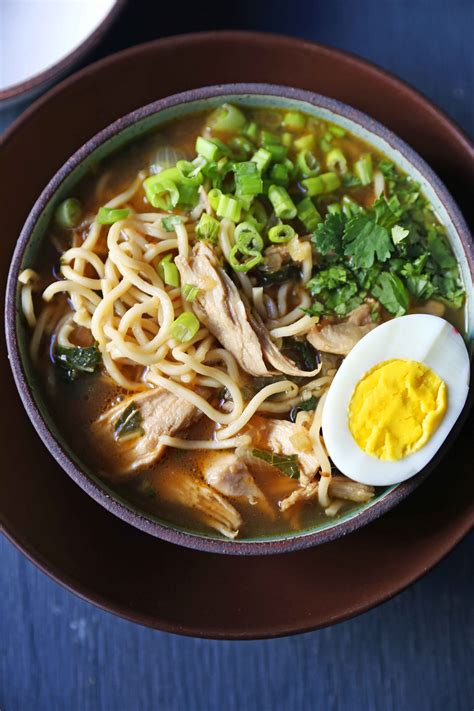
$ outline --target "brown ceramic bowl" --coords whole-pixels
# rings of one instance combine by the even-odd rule
[[[374,522],[336,541],[287,555],[259,556],[219,556],[177,547],[140,532],[104,510],[71,481],[49,455],[34,432],[17,397],[3,349],[1,361],[4,405],[0,411],[4,461],[13,462],[0,475],[0,520],[6,534],[33,561],[56,580],[84,598],[137,622],[177,633],[226,638],[268,637],[305,631],[346,619],[367,609],[397,593],[437,563],[471,528],[474,516],[469,427],[464,428],[443,467],[435,470],[407,500]],[[4,280],[18,233],[42,187],[74,150],[111,121],[150,101],[189,87],[212,83],[252,80],[293,85],[333,96],[366,111],[389,126],[416,149],[445,180],[467,216],[473,212],[468,187],[474,181],[474,163],[470,143],[448,119],[408,86],[360,59],[304,41],[253,33],[224,32],[171,38],[131,49],[95,64],[53,90],[22,116],[2,140],[1,172],[10,176],[3,187],[3,198],[10,207],[3,215],[3,246],[0,261]],[[98,88],[126,80],[129,91],[117,93],[113,100]],[[157,82],[155,67],[163,62],[175,69]],[[94,97],[96,111],[84,113],[78,109],[88,97]],[[191,77],[184,69],[198,52],[200,60]],[[23,166],[27,160],[36,166],[25,178]],[[193,605],[189,605],[189,589],[193,590]]]
[[[373,500],[339,516],[298,532],[230,541],[212,532],[207,535],[187,530],[140,510],[117,494],[71,449],[57,422],[51,414],[28,355],[29,335],[21,311],[18,275],[25,268],[34,265],[35,255],[40,253],[56,206],[69,195],[74,194],[74,188],[82,178],[116,151],[165,124],[197,112],[210,111],[225,102],[244,107],[299,110],[338,125],[365,140],[422,185],[425,193],[445,226],[459,263],[468,296],[466,308],[467,332],[474,332],[474,309],[472,289],[474,270],[474,250],[469,231],[458,208],[446,188],[425,162],[405,143],[380,123],[343,103],[314,93],[277,85],[242,83],[195,89],[163,99],[131,112],[96,135],[76,152],[55,175],[36,202],[20,235],[13,257],[8,282],[6,300],[6,332],[10,361],[17,386],[27,412],[39,435],[51,453],[67,474],[101,505],[127,522],[159,538],[198,550],[235,554],[272,554],[292,551],[328,542],[355,530],[390,510],[416,488],[438,462],[446,447],[416,476],[396,486],[379,488]]]

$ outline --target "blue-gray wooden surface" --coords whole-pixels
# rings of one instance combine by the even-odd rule
[[[218,710],[235,711],[269,710],[382,711],[471,711],[474,707],[474,617],[473,534],[433,571],[401,595],[358,618],[332,628],[294,638],[256,642],[216,642],[181,638],[141,628],[94,608],[56,585],[25,559],[4,539],[0,539],[0,711],[126,711],[160,709],[168,711]],[[293,34],[333,45],[366,57],[410,82],[446,111],[469,135],[474,135],[474,0],[300,0],[267,2],[251,0],[195,2],[189,13],[183,11],[189,4],[130,0],[130,6],[112,34],[96,53],[96,57],[163,34],[218,28],[258,29]],[[0,114],[0,128],[4,128],[18,113],[12,110]]]

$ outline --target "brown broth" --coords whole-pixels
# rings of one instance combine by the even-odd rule
[[[87,376],[76,382],[70,383],[63,381],[49,359],[49,350],[45,347],[42,357],[41,368],[45,375],[47,400],[55,420],[60,426],[73,451],[123,497],[132,502],[140,509],[175,525],[204,533],[214,533],[202,524],[193,510],[163,502],[160,497],[161,488],[180,471],[185,470],[201,479],[207,453],[169,449],[160,461],[148,469],[120,480],[112,480],[101,469],[101,453],[95,450],[90,424],[113,403],[124,394],[103,375]],[[128,185],[140,169],[147,167],[160,145],[171,145],[192,157],[196,138],[201,132],[203,125],[203,115],[195,115],[168,125],[129,145],[100,165],[79,186],[76,192],[88,213],[95,214],[100,206]],[[306,529],[329,520],[316,503],[311,502],[296,506],[285,514],[279,511],[278,502],[297,488],[297,483],[281,474],[255,474],[256,480],[270,504],[270,508],[240,500],[231,501],[241,513],[244,523],[240,533],[243,538],[282,534],[289,531]],[[332,146],[341,148],[351,161],[368,151],[377,156],[376,151],[355,136],[346,136],[333,138]],[[50,282],[59,261],[59,255],[51,245],[46,245],[37,266],[45,285]],[[282,111],[255,110],[247,113],[270,131],[277,132]],[[348,194],[365,206],[374,200],[373,186],[341,189],[339,195]],[[204,418],[187,432],[191,438],[203,438],[212,434],[210,423]],[[131,202],[136,210],[150,210],[141,188]],[[327,125],[321,121],[309,119],[318,141],[327,130]],[[449,311],[446,316],[458,326],[462,326],[462,311]],[[64,233],[52,227],[51,237],[67,246]],[[359,505],[348,503],[339,512],[338,516]],[[314,154],[323,162],[323,155],[317,147]]]

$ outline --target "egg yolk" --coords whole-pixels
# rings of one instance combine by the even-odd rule
[[[427,366],[419,362],[399,359],[395,359],[380,363],[365,374],[355,387],[349,406],[349,428],[359,447],[365,452],[382,460],[399,460],[422,448],[434,433],[442,420],[447,408],[447,387],[443,380]]]

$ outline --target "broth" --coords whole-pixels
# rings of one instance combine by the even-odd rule
[[[169,446],[157,460],[125,475],[118,475],[108,469],[104,449],[94,434],[93,424],[112,407],[127,399],[133,392],[114,380],[104,366],[100,366],[91,374],[77,371],[64,369],[51,355],[58,352],[59,315],[63,317],[77,311],[77,304],[84,304],[84,298],[66,290],[51,301],[54,307],[43,325],[44,331],[37,357],[37,368],[43,375],[48,405],[71,447],[86,464],[113,486],[118,493],[141,509],[172,524],[199,532],[215,534],[199,506],[183,504],[170,494],[184,473],[207,488],[204,477],[207,469],[218,459],[220,450],[187,450]],[[163,211],[151,206],[142,182],[153,173],[157,155],[164,155],[164,148],[171,147],[179,158],[185,156],[188,161],[194,156],[196,139],[202,134],[208,118],[205,114],[198,114],[177,121],[129,145],[100,165],[77,188],[75,195],[82,207],[82,221],[77,227],[64,229],[51,224],[49,239],[35,269],[39,275],[34,302],[38,314],[45,308],[40,296],[45,287],[64,277],[64,264],[60,255],[71,247],[80,248],[96,228],[99,235],[94,247],[95,253],[104,261],[110,248],[106,239],[114,225],[97,226],[97,215],[100,208],[128,189],[140,171],[144,171],[140,184],[128,199],[109,209],[128,210],[131,216]],[[322,221],[333,210],[335,215],[364,214],[357,210],[370,210],[376,198],[376,179],[372,178],[365,186],[355,174],[354,167],[369,154],[372,173],[380,175],[384,163],[385,192],[391,180],[400,180],[400,195],[409,183],[395,167],[390,168],[387,161],[372,148],[356,137],[330,126],[326,122],[304,116],[304,131],[285,125],[285,111],[259,109],[246,111],[248,134],[252,125],[257,124],[260,137],[268,131],[267,146],[277,155],[287,155],[278,164],[282,170],[264,169],[274,177],[264,179],[263,184],[276,180],[277,173],[284,175],[284,168],[294,171],[303,160],[327,165],[329,152],[338,159],[342,155],[349,168],[333,189],[316,195],[313,200]],[[266,536],[310,528],[329,519],[317,496],[301,502],[283,512],[279,505],[286,497],[300,489],[301,481],[286,475],[277,466],[250,467],[255,483],[264,496],[256,501],[250,496],[224,496],[240,515],[242,521],[237,532],[240,538]],[[258,291],[259,284],[263,284],[260,302],[255,301],[268,317],[271,302],[278,305],[282,284],[289,283],[285,297],[286,312],[267,319],[269,324],[300,307],[302,290],[301,277],[281,281],[278,275],[290,266],[304,270],[304,260],[299,263],[285,253],[284,243],[275,242],[264,247],[265,256],[258,267],[246,271],[232,271],[228,263],[225,269],[242,291],[244,282]],[[114,349],[121,348],[109,339],[107,349],[101,350],[102,358],[108,355],[127,382],[144,383],[151,367],[145,364],[146,359],[134,363],[130,356],[122,355],[116,358]],[[217,387],[210,382],[216,377],[201,374],[190,381],[193,388],[206,393],[201,396],[207,405],[222,413],[223,421],[229,401],[229,387]],[[178,428],[178,436],[190,441],[214,441],[223,426],[205,416],[185,426],[183,435]],[[321,292],[327,300],[311,318],[318,319],[320,324],[338,324],[347,318],[343,303],[336,304],[332,313],[328,306],[346,284],[335,288],[326,287]],[[461,303],[447,308],[438,297],[416,299],[411,292],[408,313],[434,301],[442,314],[458,327],[463,327]],[[204,132],[205,136],[220,140],[225,147],[232,144],[234,153],[250,144],[257,151],[259,140],[237,133],[217,130]],[[94,348],[94,338],[88,326],[76,324],[69,334],[72,347]],[[416,196],[413,204],[426,212],[419,223],[413,207],[414,230],[441,230],[429,208]],[[258,377],[246,374],[241,367],[238,381],[240,390],[244,395],[244,404],[261,391]],[[304,343],[310,357],[316,357],[303,336],[273,339],[283,353],[301,351]],[[289,196],[309,196],[303,183],[313,176],[318,177],[322,173],[309,165],[307,178],[290,179]],[[371,292],[367,289],[366,296],[352,295],[348,299],[360,298],[363,305],[368,298],[376,318],[380,322],[394,317],[385,307],[371,298]],[[149,226],[151,231],[161,229],[148,220],[129,227],[139,235],[136,243],[145,251],[154,240],[135,225]],[[135,327],[134,335],[145,343],[148,327],[152,335],[156,330],[156,320],[147,317]],[[332,514],[337,517],[361,505],[360,501],[339,500],[339,509]],[[313,248],[312,276],[329,267]],[[81,272],[84,284],[98,280],[95,267],[91,262]],[[311,232],[293,217],[284,221],[294,226],[297,237]],[[262,416],[287,422],[291,408]],[[329,384],[339,361],[333,358],[325,376]],[[305,378],[288,376],[296,389],[304,390]],[[278,270],[268,267],[271,247],[275,247],[272,257],[280,261]],[[171,360],[171,350],[166,357],[171,364],[167,372],[182,366],[181,361]],[[208,201],[212,193],[212,178],[206,177],[204,181]],[[191,210],[179,208],[169,212],[189,218]],[[121,300],[116,314],[122,315],[131,304]],[[257,239],[250,243],[250,258],[256,253],[259,260],[262,256],[255,247]],[[270,408],[282,401],[277,394],[269,396]],[[279,225],[274,215],[269,216],[267,229]],[[174,240],[175,236],[172,226],[168,236],[160,233],[160,239]],[[323,388],[312,391],[315,402],[321,398]],[[127,258],[132,261],[139,259],[137,246],[135,256],[130,251]],[[116,267],[110,267],[111,283],[118,272]],[[441,290],[441,279],[435,275],[432,282]],[[193,302],[188,301],[184,311],[192,314]],[[191,240],[196,241],[195,223],[190,229]],[[306,135],[308,148],[295,149],[295,144],[303,145]],[[268,198],[261,199],[267,214],[269,210]],[[176,285],[169,283],[166,292],[171,294]],[[320,296],[312,296],[312,304],[319,303]],[[241,254],[238,268],[247,263]],[[132,437],[138,436],[139,426],[135,426]],[[208,213],[216,216],[216,208],[210,207]],[[265,382],[276,381],[273,372]],[[226,151],[222,149],[221,164],[226,157]],[[311,244],[303,238],[297,245]],[[369,499],[380,492],[371,490]],[[87,307],[82,317],[87,321]],[[219,348],[218,338],[212,347]],[[157,265],[156,259],[146,264]],[[284,141],[291,144],[286,151]],[[72,375],[72,382],[63,377]],[[178,382],[185,388],[186,380]],[[283,146],[284,150],[277,149],[273,146]],[[96,289],[102,299],[105,295]],[[80,257],[69,263],[76,264]],[[197,360],[194,352],[190,359]],[[132,419],[137,413],[131,410]],[[301,479],[301,459],[299,463]]]

